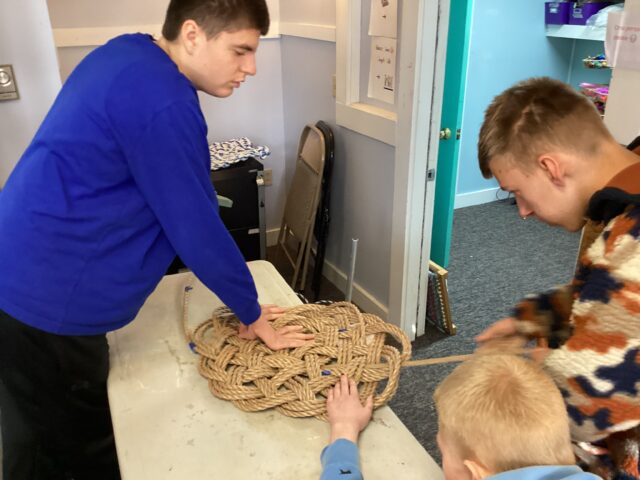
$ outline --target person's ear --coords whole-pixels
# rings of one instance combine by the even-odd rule
[[[464,464],[467,469],[470,473],[472,480],[482,480],[494,474],[488,470],[485,466],[473,460],[464,460],[463,464]]]
[[[181,42],[185,50],[189,55],[193,54],[198,46],[199,42],[201,41],[200,36],[204,33],[198,24],[192,19],[188,19],[183,23],[181,28],[180,35]]]
[[[550,154],[542,154],[538,159],[538,164],[543,171],[552,183],[558,186],[564,186],[566,172],[565,167],[558,155]]]

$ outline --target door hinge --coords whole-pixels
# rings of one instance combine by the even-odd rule
[[[431,168],[433,169],[428,169],[427,174],[427,181],[431,181],[435,180],[435,169]]]

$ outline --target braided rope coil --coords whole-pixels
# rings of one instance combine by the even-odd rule
[[[326,420],[326,398],[329,388],[335,384],[343,372],[359,384],[359,393],[362,400],[372,394],[374,398],[374,408],[382,406],[390,400],[397,390],[400,370],[411,354],[411,346],[408,337],[397,327],[387,323],[375,315],[361,313],[353,304],[342,302],[327,306],[315,305],[303,305],[289,309],[285,315],[272,323],[275,329],[290,325],[302,325],[305,331],[316,334],[311,345],[274,352],[259,340],[245,340],[238,337],[239,320],[225,307],[213,312],[212,318],[199,325],[193,332],[189,333],[185,321],[185,330],[195,349],[200,354],[199,373],[208,380],[209,390],[218,398],[231,401],[241,410],[251,412],[274,408],[284,415],[295,417],[315,417]],[[401,351],[386,342],[390,336],[401,346]],[[387,382],[381,392],[377,392],[379,382]],[[185,295],[185,320],[188,304],[187,294]]]

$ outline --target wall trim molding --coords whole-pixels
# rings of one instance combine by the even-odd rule
[[[161,34],[162,24],[150,24],[146,25],[128,25],[104,27],[61,28],[53,28],[54,42],[57,48],[96,46],[102,45],[111,39],[119,35],[138,32],[151,34],[157,37]],[[276,39],[280,38],[279,27],[278,23],[273,23],[270,30],[269,34],[261,39]]]
[[[494,188],[487,189],[461,194],[457,194],[455,197],[454,209],[483,204],[492,202],[498,200],[497,195],[500,190],[499,186]]]
[[[336,42],[336,26],[315,24],[292,22],[281,22],[279,25],[280,36],[292,36],[331,42]]]
[[[339,125],[392,146],[396,145],[396,136],[397,114],[394,112],[386,110],[370,105],[362,103],[354,103],[347,105],[338,101],[336,103],[336,121]]]
[[[162,28],[162,24],[149,24],[143,25],[136,24],[130,25],[99,27],[54,28],[53,31],[56,48],[98,46],[119,35],[136,32],[147,33],[155,36],[159,36]],[[336,43],[336,27],[332,25],[325,25],[295,22],[273,22],[267,36],[262,37],[262,39],[277,39],[285,35]]]

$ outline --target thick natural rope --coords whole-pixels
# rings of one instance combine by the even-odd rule
[[[273,351],[260,341],[239,339],[238,334],[238,320],[228,309],[222,308],[215,311],[210,319],[199,325],[191,333],[188,327],[188,311],[189,287],[186,288],[183,320],[187,337],[195,351],[200,354],[199,372],[207,379],[212,395],[232,402],[243,411],[258,411],[273,408],[288,416],[325,418],[327,393],[343,372],[356,381],[362,398],[374,395],[374,408],[384,405],[396,393],[401,365],[411,356],[411,345],[405,334],[398,328],[373,315],[362,313],[352,304],[344,302],[327,306],[315,305],[303,305],[289,309],[285,315],[273,322],[274,328],[278,329],[288,325],[299,325],[316,336],[310,345],[282,351]],[[386,342],[388,336],[393,337],[401,347],[401,351]],[[381,393],[376,392],[379,382],[387,382]]]
[[[192,332],[189,328],[189,293],[192,287],[186,287],[183,306],[183,329],[192,349],[200,354],[199,373],[208,380],[209,390],[218,398],[231,401],[241,410],[250,412],[274,408],[284,415],[295,417],[315,417],[326,420],[326,398],[328,391],[338,380],[341,374],[346,374],[358,383],[361,400],[372,394],[374,409],[386,404],[397,391],[401,367],[457,362],[467,359],[471,355],[459,355],[441,358],[409,361],[411,354],[411,343],[403,331],[374,315],[362,313],[352,303],[342,302],[326,306],[310,304],[293,307],[272,324],[277,329],[290,325],[302,325],[305,331],[315,334],[314,342],[306,346],[274,352],[259,340],[242,340],[238,335],[239,320],[225,307],[215,310],[211,318],[197,326]],[[401,350],[387,343],[388,337],[395,339]],[[380,382],[385,382],[382,392],[377,392]]]

